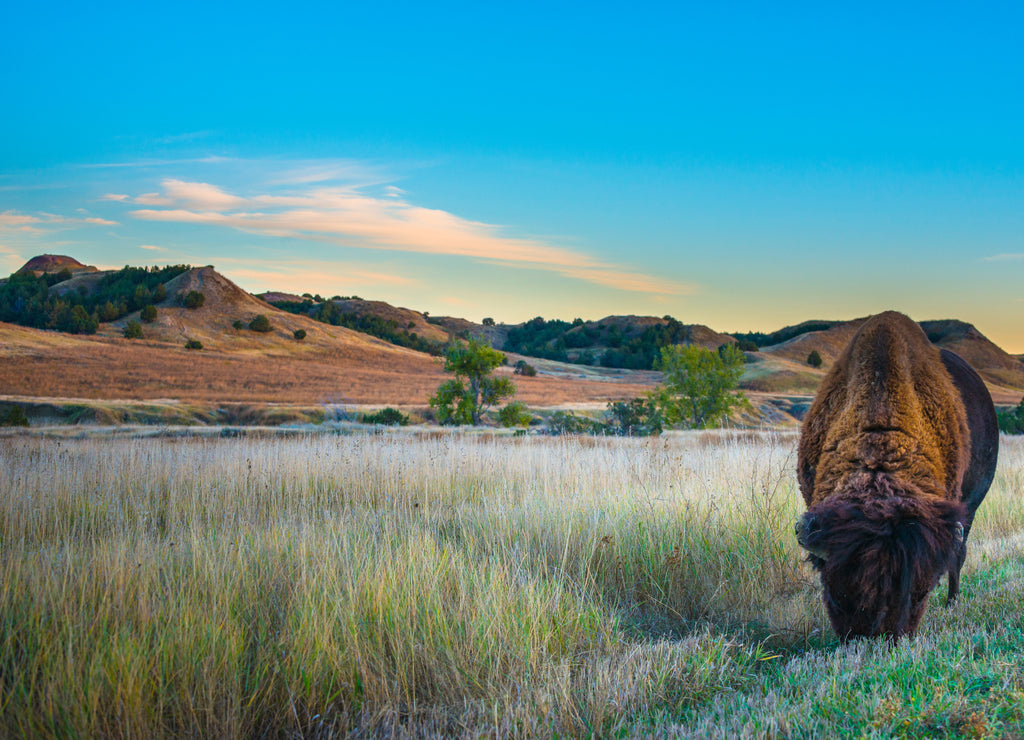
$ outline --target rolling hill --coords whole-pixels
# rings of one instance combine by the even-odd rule
[[[109,399],[175,399],[212,402],[328,403],[335,398],[358,404],[423,405],[445,376],[438,359],[355,330],[314,320],[300,306],[297,312],[277,309],[266,300],[301,304],[309,299],[287,293],[249,294],[212,267],[181,268],[161,286],[155,321],[144,323],[142,339],[124,339],[124,326],[141,318],[138,309],[100,323],[95,335],[74,335],[0,323],[0,394],[7,396]],[[347,314],[374,317],[441,344],[456,336],[477,335],[507,352],[511,363],[524,358],[538,369],[537,378],[516,377],[520,399],[531,405],[601,408],[605,402],[639,396],[661,380],[657,372],[602,366],[609,352],[631,361],[657,351],[657,342],[682,341],[712,349],[736,339],[699,324],[685,325],[669,317],[611,316],[595,321],[532,321],[514,325],[485,325],[454,317],[438,317],[381,302],[351,298],[331,300],[332,307]],[[849,321],[813,321],[761,336],[786,339],[748,353],[741,384],[776,423],[791,423],[800,417],[825,372],[864,319]],[[995,345],[970,324],[954,320],[920,322],[932,341],[963,356],[979,371],[1000,403],[1015,403],[1024,387],[1024,364]],[[101,271],[65,256],[43,255],[28,262],[18,273],[53,274],[68,269],[73,276],[48,288],[52,295],[89,295],[111,271]],[[177,297],[191,291],[201,292],[206,300],[197,308],[184,308]],[[257,333],[248,324],[258,315],[267,316],[272,330]],[[825,360],[821,369],[808,366],[806,357],[814,350]],[[520,353],[523,346],[540,347],[548,357]],[[184,349],[188,339],[202,342],[202,351]],[[565,362],[585,356],[589,364]],[[302,341],[294,337],[299,329],[307,333]]]

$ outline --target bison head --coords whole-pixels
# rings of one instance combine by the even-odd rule
[[[823,588],[823,599],[833,627],[842,640],[857,636],[887,635],[894,639],[915,632],[925,609],[928,596],[963,548],[964,507],[959,503],[903,492],[884,498],[835,496],[811,508],[797,521],[796,534],[800,545],[808,551],[810,563],[820,572]]]

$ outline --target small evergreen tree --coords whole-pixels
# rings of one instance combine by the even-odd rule
[[[203,350],[203,344],[199,340],[191,339],[185,342],[185,348],[191,350]]]
[[[267,316],[262,314],[256,316],[249,324],[249,328],[254,331],[264,333],[269,332],[273,329]]]
[[[204,305],[205,297],[203,293],[195,290],[191,290],[181,298],[181,303],[185,308],[194,310]]]
[[[294,338],[299,341],[305,340],[307,333],[304,329],[300,329],[296,329],[293,333]]]
[[[140,322],[133,320],[129,320],[123,329],[123,336],[128,339],[141,338],[143,334]]]
[[[529,364],[524,360],[520,360],[516,362],[513,370],[514,374],[529,377],[534,377],[537,373],[536,368]]]
[[[236,330],[242,330],[244,327],[244,323],[240,320],[236,320],[232,323],[232,327]]]
[[[807,360],[807,364],[814,368],[818,368],[822,366],[823,362],[822,358],[817,350],[812,350],[809,354]]]
[[[144,323],[150,323],[157,318],[157,308],[153,304],[148,304],[141,309],[140,318]]]

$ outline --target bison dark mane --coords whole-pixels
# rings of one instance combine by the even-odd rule
[[[955,564],[962,546],[963,524],[966,514],[964,504],[925,496],[910,483],[898,487],[884,474],[863,482],[865,495],[826,501],[808,510],[803,520],[804,528],[798,535],[799,542],[808,552],[808,558],[828,587],[825,602],[831,619],[843,632],[841,637],[882,634],[897,635],[914,631],[924,608],[915,608],[937,584],[940,577]]]

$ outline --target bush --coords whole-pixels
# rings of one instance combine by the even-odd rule
[[[142,336],[142,325],[137,321],[132,320],[128,321],[123,330],[123,336],[128,339],[141,338]]]
[[[607,425],[583,417],[577,416],[571,412],[557,411],[551,417],[547,426],[548,433],[553,435],[576,434],[607,434]]]
[[[198,340],[190,339],[185,342],[185,348],[191,350],[202,350],[204,345]]]
[[[26,427],[30,426],[28,419],[23,409],[19,406],[11,406],[6,413],[0,416],[0,426],[15,426]]]
[[[240,320],[236,320],[232,323],[232,327],[236,330],[242,330],[244,327],[244,323]]]
[[[308,333],[303,329],[298,329],[293,332],[294,339],[301,341],[305,339]]]
[[[401,413],[399,410],[392,407],[387,407],[373,413],[363,414],[361,418],[362,422],[368,424],[375,424],[389,426],[404,426],[410,423],[409,417]]]
[[[822,358],[817,350],[812,350],[808,356],[807,360],[807,364],[813,367],[818,368],[822,366],[823,362]]]
[[[179,295],[179,300],[184,307],[188,309],[196,309],[204,305],[205,297],[203,293],[198,291],[193,290],[183,295]]]
[[[146,323],[150,323],[157,318],[157,310],[155,306],[150,303],[142,308],[140,315],[141,320]]]
[[[629,401],[620,401],[609,403],[607,407],[607,414],[610,419],[608,426],[608,432],[622,436],[656,436],[662,434],[664,421],[653,399],[635,398]]]
[[[997,412],[997,420],[999,429],[1004,433],[1011,434],[1024,434],[1024,398],[1022,398],[1018,406],[1013,409]]]
[[[755,342],[748,339],[738,339],[737,345],[740,350],[744,352],[755,352],[759,351],[759,347]]]
[[[491,327],[495,326],[495,321],[492,317],[487,317],[482,320],[482,325],[485,326]]]
[[[249,324],[249,328],[254,331],[264,333],[269,332],[273,329],[267,316],[261,314],[256,316]]]
[[[522,402],[514,401],[499,410],[498,415],[499,420],[503,427],[509,428],[514,427],[528,427],[532,419],[531,415],[527,411],[525,406]]]
[[[536,368],[529,364],[524,360],[520,360],[515,363],[514,374],[529,377],[534,377],[537,373]]]

